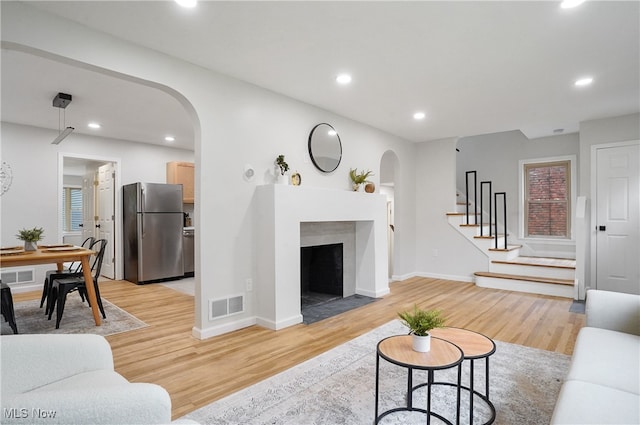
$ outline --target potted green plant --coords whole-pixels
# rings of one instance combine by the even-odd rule
[[[353,184],[353,191],[358,191],[361,184],[368,183],[368,177],[374,175],[370,170],[358,172],[356,167],[356,169],[350,169],[349,174]]]
[[[441,310],[428,310],[420,308],[415,304],[413,311],[406,311],[397,313],[401,320],[402,324],[408,327],[413,337],[412,342],[414,350],[420,352],[429,352],[431,335],[428,333],[433,329],[443,327],[445,323],[445,319],[441,315]]]
[[[44,232],[43,228],[35,227],[31,229],[24,229],[20,230],[16,236],[18,239],[24,241],[24,247],[25,251],[33,251],[37,250],[37,241],[41,240]]]
[[[279,169],[278,181],[282,183],[288,182],[287,181],[286,174],[289,169],[289,167],[286,161],[285,160],[285,156],[283,155],[278,155],[275,162],[277,166]]]

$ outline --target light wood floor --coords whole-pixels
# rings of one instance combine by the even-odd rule
[[[159,285],[138,286],[125,281],[101,282],[102,296],[150,325],[146,328],[107,337],[113,349],[116,370],[131,381],[156,383],[166,388],[172,397],[174,419],[302,362],[396,318],[397,312],[414,307],[414,303],[424,307],[441,309],[448,320],[447,325],[475,330],[497,340],[568,354],[572,353],[577,333],[585,321],[585,315],[568,312],[572,301],[568,299],[481,288],[473,284],[426,278],[414,278],[391,284],[391,294],[363,307],[311,325],[297,325],[277,332],[255,326],[202,341],[191,337],[194,313],[193,297]],[[39,297],[39,293],[32,292],[13,296],[16,301]]]

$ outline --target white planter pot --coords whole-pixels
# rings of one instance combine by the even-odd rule
[[[414,351],[421,352],[430,352],[431,335],[429,334],[426,336],[419,336],[414,334],[412,337],[412,346]]]
[[[279,171],[277,174],[277,183],[280,184],[288,185],[289,183],[289,176],[286,174],[282,175]]]
[[[25,241],[24,244],[24,250],[27,251],[36,251],[37,249],[37,242],[33,242]]]

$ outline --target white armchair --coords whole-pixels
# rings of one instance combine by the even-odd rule
[[[9,335],[1,337],[1,398],[2,416],[0,420],[3,424],[19,423],[78,424],[167,424],[171,422],[171,401],[168,392],[158,385],[145,383],[130,383],[115,371],[110,345],[104,337],[90,334],[75,335]]]

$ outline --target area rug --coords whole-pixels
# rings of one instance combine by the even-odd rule
[[[406,328],[397,321],[392,321],[370,332],[277,375],[197,410],[185,416],[202,424],[247,425],[270,424],[310,425],[347,424],[360,425],[374,423],[375,401],[376,349],[378,341],[390,335],[406,334]],[[535,425],[549,423],[562,382],[568,370],[570,356],[497,341],[496,353],[490,358],[490,398],[497,412],[495,423],[500,425],[527,424]],[[406,404],[406,370],[380,359],[380,412]],[[449,386],[435,386],[432,395],[432,410],[455,422],[455,391]],[[384,417],[379,424],[425,424],[426,415],[418,412],[397,412]],[[484,423],[489,417],[490,411],[476,395],[473,424]],[[461,423],[469,424],[469,403],[468,392],[463,391],[462,398]],[[480,359],[476,362],[475,375],[476,391],[484,382],[484,363]],[[454,382],[456,376],[452,369],[435,372],[435,381]],[[425,408],[426,393],[421,389],[414,392],[414,407]],[[423,372],[414,372],[414,385],[426,379]],[[468,384],[468,363],[463,369],[463,385]],[[431,424],[442,424],[439,419],[432,417]]]
[[[102,322],[101,326],[96,326],[90,307],[87,303],[83,303],[77,294],[72,294],[67,300],[59,329],[55,329],[55,311],[51,320],[47,320],[44,309],[39,307],[40,301],[36,300],[20,302],[14,304],[17,327],[20,334],[55,334],[91,333],[105,336],[129,331],[142,328],[148,325],[105,299],[102,299],[106,317]],[[1,335],[14,334],[8,324],[2,318]]]

